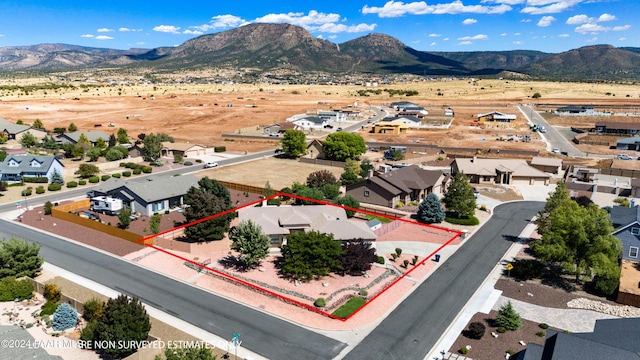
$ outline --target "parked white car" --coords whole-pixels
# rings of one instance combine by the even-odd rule
[[[626,160],[632,160],[635,159],[631,156],[627,154],[619,154],[617,157],[617,159]]]
[[[204,167],[205,169],[210,168],[217,167],[218,165],[218,163],[216,162],[208,162],[204,164]]]

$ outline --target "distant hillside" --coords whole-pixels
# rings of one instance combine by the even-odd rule
[[[61,44],[44,44],[29,46],[0,48],[0,71],[34,70],[51,71],[106,67],[132,70],[138,67],[153,71],[170,72],[177,70],[223,68],[247,71],[256,74],[278,71],[294,75],[315,72],[339,74],[384,74],[405,73],[425,75],[466,76],[528,76],[541,79],[590,80],[640,80],[640,48],[617,48],[607,45],[588,46],[558,54],[550,54],[537,51],[431,52],[418,51],[388,35],[374,33],[339,44],[314,37],[304,28],[287,24],[251,24],[230,30],[191,39],[179,46],[144,49],[117,50]]]

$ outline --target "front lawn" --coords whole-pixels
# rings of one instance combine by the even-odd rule
[[[346,318],[365,304],[366,300],[362,298],[358,297],[353,297],[344,304],[335,311],[331,314],[339,318]]]

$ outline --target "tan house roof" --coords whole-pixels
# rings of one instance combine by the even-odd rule
[[[196,144],[192,143],[176,142],[172,143],[167,141],[168,142],[162,142],[163,149],[170,150],[183,151],[187,151],[195,147],[197,147],[203,149],[206,147]]]
[[[537,157],[533,157],[531,163],[531,165],[547,166],[551,166],[556,167],[562,166],[563,162],[563,160],[559,158]]]
[[[510,172],[515,177],[550,177],[550,175],[528,165],[525,160],[517,159],[489,159],[467,158],[461,158],[453,160],[457,165],[458,170],[468,175],[483,175],[488,176],[495,175],[497,170],[504,172]]]

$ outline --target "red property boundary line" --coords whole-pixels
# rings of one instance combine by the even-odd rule
[[[460,236],[462,232],[428,224],[424,224],[414,221],[381,214],[371,211],[349,207],[325,201],[302,197],[294,194],[282,193],[277,194],[216,214],[155,234],[141,238],[138,242],[148,247],[172,256],[213,273],[226,279],[237,283],[292,304],[333,319],[345,322],[355,315],[380,296],[386,292],[397,283],[412,273],[418,266],[423,264]],[[213,219],[217,217],[232,213],[246,207],[253,206],[257,204],[280,196],[298,199],[324,205],[339,207],[344,209],[386,218],[393,220],[440,230],[453,234],[447,241],[405,273],[397,278],[374,296],[366,301],[362,306],[345,318],[338,317],[312,306],[249,282],[235,277],[191,260],[154,245],[146,244],[146,241],[171,232],[178,230]]]

